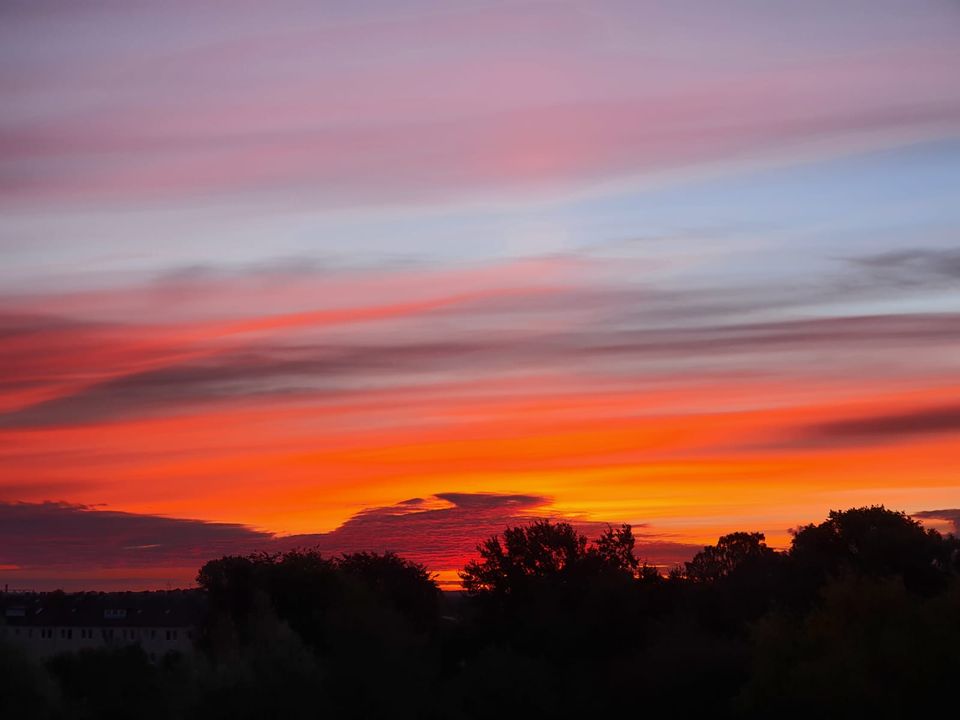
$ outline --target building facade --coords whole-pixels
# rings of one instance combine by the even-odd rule
[[[0,635],[5,641],[22,647],[37,658],[90,648],[119,647],[133,645],[141,646],[150,659],[156,661],[169,652],[189,652],[198,638],[205,609],[205,597],[200,591],[179,590],[175,591],[106,593],[0,593]]]

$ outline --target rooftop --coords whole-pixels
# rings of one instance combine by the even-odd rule
[[[0,593],[0,622],[12,626],[120,627],[188,627],[200,624],[206,607],[206,595],[200,590],[175,590],[171,591],[102,593],[98,592],[70,593],[55,592],[47,593]]]

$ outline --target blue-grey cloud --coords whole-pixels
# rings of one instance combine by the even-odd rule
[[[887,285],[892,284],[906,286],[940,286],[945,284],[956,285],[960,280],[960,248],[907,248],[853,258],[852,262],[869,273],[873,280]]]

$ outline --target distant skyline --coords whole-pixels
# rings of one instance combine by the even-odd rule
[[[426,563],[449,582],[476,542],[510,522],[545,516],[571,520],[590,533],[610,523],[634,523],[642,557],[669,565],[728,529],[761,529],[779,547],[799,523],[822,519],[828,509],[875,503],[923,515],[935,528],[956,529],[960,509],[960,4],[947,1],[699,2],[4,3],[0,19],[0,586],[145,587],[189,583],[202,561],[216,555],[318,542],[326,550],[394,549]]]

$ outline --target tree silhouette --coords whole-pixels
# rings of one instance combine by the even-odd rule
[[[696,591],[691,597],[698,619],[709,628],[729,633],[742,634],[746,623],[760,617],[776,600],[782,583],[784,556],[766,545],[764,534],[759,532],[736,532],[722,536],[715,545],[707,546],[685,565],[684,577]]]
[[[817,586],[822,585],[829,576],[852,573],[873,577],[901,577],[909,590],[928,594],[941,590],[953,572],[958,543],[954,537],[944,538],[938,531],[924,529],[921,524],[904,513],[890,510],[881,505],[830,512],[826,521],[801,527],[795,532],[790,552],[794,574]]]
[[[522,682],[534,687],[550,681],[551,702],[537,701],[519,689],[513,699],[519,705],[547,713],[556,707],[585,713],[598,708],[599,696],[582,697],[583,688],[610,682],[606,664],[627,653],[646,629],[643,600],[638,597],[640,566],[633,553],[635,543],[630,526],[609,527],[592,543],[568,523],[539,520],[527,526],[509,528],[500,536],[491,537],[478,546],[479,558],[467,564],[461,574],[470,601],[470,636],[462,655],[471,696],[481,693],[488,673],[492,656],[507,659],[514,672],[526,674]],[[604,658],[603,664],[595,664],[594,658]]]
[[[658,574],[655,570],[645,564],[641,566],[635,554],[635,539],[630,525],[623,524],[618,528],[608,527],[595,542],[594,551],[603,569],[635,575],[640,574],[649,579]]]
[[[694,582],[716,582],[746,568],[751,568],[776,557],[776,552],[765,544],[765,535],[760,532],[736,532],[721,536],[716,545],[704,547],[690,562],[685,563],[685,577]]]
[[[530,579],[550,577],[570,569],[586,556],[587,538],[579,533],[568,523],[552,523],[548,520],[538,520],[528,526],[508,528],[503,532],[503,543],[498,536],[492,536],[476,547],[481,559],[468,562],[460,573],[464,588],[468,593],[475,594],[486,592],[502,595],[515,592]]]
[[[552,581],[584,574],[619,573],[634,578],[640,566],[634,554],[635,541],[630,524],[616,528],[610,527],[592,544],[569,523],[538,519],[530,525],[504,529],[502,542],[499,536],[492,536],[477,546],[479,559],[468,562],[459,574],[465,590],[472,595],[487,593],[498,595],[514,594],[536,581]]]

